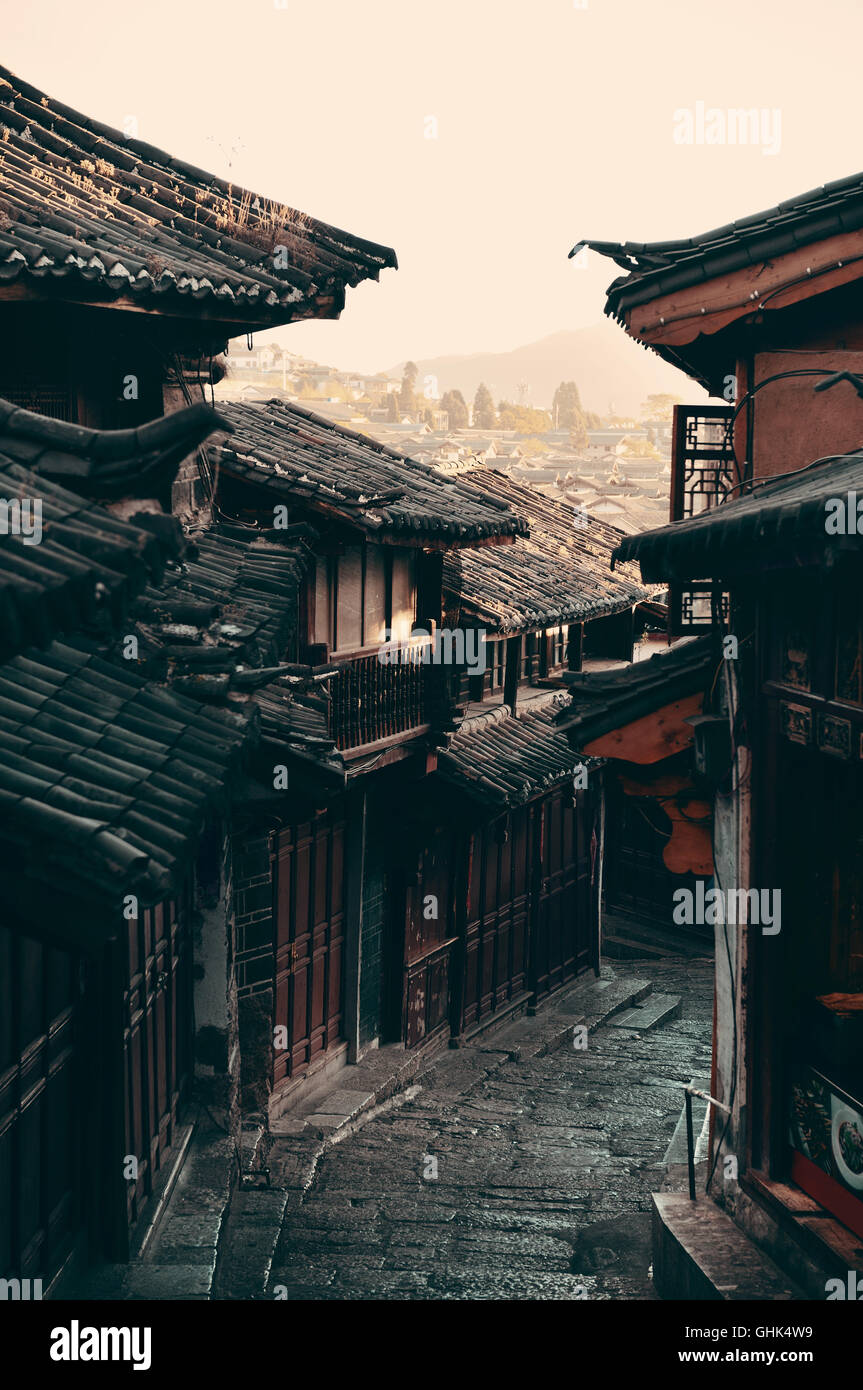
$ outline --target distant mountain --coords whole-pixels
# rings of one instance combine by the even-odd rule
[[[587,328],[561,331],[511,351],[445,356],[417,361],[420,387],[425,374],[436,377],[439,392],[459,388],[469,402],[481,380],[487,384],[496,403],[502,399],[518,400],[519,383],[526,382],[530,390],[524,403],[549,409],[555,389],[562,380],[576,381],[584,408],[605,416],[611,407],[619,416],[635,416],[648,394],[671,393],[690,403],[706,399],[704,391],[678,370],[664,363],[657,355],[635,343],[613,321],[606,319]],[[401,376],[403,362],[387,370],[390,376]]]

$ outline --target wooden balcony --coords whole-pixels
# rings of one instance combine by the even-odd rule
[[[339,750],[355,749],[423,729],[431,722],[431,710],[435,703],[432,692],[441,669],[422,660],[422,650],[430,646],[429,637],[420,637],[402,645],[396,655],[401,659],[392,664],[383,664],[379,659],[379,646],[346,657],[339,671],[329,683],[330,699],[330,733]]]

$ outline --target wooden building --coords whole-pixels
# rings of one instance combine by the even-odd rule
[[[447,857],[454,886],[452,922],[454,965],[449,1030],[459,1044],[526,1007],[533,1008],[574,977],[599,967],[598,895],[599,803],[593,785],[576,786],[576,772],[591,765],[554,726],[555,716],[568,699],[549,691],[515,714],[502,704],[466,718],[440,753],[431,806],[450,824],[451,848]]]
[[[515,537],[527,533],[526,520],[461,478],[454,479],[297,406],[277,402],[223,406],[234,433],[208,453],[219,480],[216,508],[248,523],[267,527],[284,520],[307,536],[314,557],[300,596],[295,659],[317,673],[320,688],[287,718],[276,685],[260,695],[266,740],[274,760],[287,766],[292,796],[274,802],[279,828],[252,807],[239,838],[236,859],[247,867],[250,915],[239,915],[240,1008],[246,1100],[276,1113],[291,1105],[322,1072],[356,1060],[368,1046],[395,1041],[410,1047],[440,1034],[450,1015],[450,954],[456,897],[447,877],[452,859],[436,829],[410,812],[437,760],[437,748],[454,721],[458,677],[468,656],[447,643],[435,648],[443,617],[442,558],[454,549],[511,547]],[[429,893],[438,899],[433,928],[421,914]],[[420,959],[426,963],[421,1006],[416,981]]]
[[[4,765],[2,795],[12,812],[2,845],[11,878],[1,931],[0,1274],[41,1278],[47,1292],[81,1256],[124,1258],[189,1134],[182,1110],[193,1085],[237,1132],[236,974],[229,807],[261,793],[252,744],[265,717],[251,704],[256,689],[281,679],[280,717],[287,725],[297,693],[314,695],[315,675],[286,675],[283,656],[297,645],[298,590],[309,559],[302,535],[280,531],[267,537],[212,515],[213,484],[200,444],[222,422],[202,404],[168,415],[203,395],[229,338],[300,319],[339,316],[348,289],[396,264],[394,252],[232,185],[72,110],[4,70],[0,71],[0,441],[6,503],[20,496],[43,507],[44,535],[32,547],[8,528],[0,538]],[[195,546],[187,546],[171,508],[194,520]],[[140,899],[137,916],[122,915],[128,896]]]
[[[529,536],[518,538],[511,549],[496,555],[454,550],[445,557],[443,578],[447,619],[455,625],[475,625],[485,630],[488,655],[485,677],[472,681],[465,674],[460,696],[471,702],[498,696],[514,709],[519,690],[558,679],[565,670],[580,670],[585,659],[632,660],[634,640],[643,633],[647,617],[643,605],[658,593],[640,584],[631,567],[623,566],[613,573],[610,559],[621,535],[614,527],[516,481],[495,469],[474,467],[458,475],[528,520]]]
[[[4,329],[0,346],[0,396],[41,414],[103,429],[134,427],[201,395],[213,375],[213,360],[233,337],[303,319],[339,317],[348,289],[397,264],[394,252],[220,179],[69,108],[0,67],[0,312]],[[180,482],[199,482],[191,470]]]
[[[729,593],[729,632],[745,637],[738,662],[723,662],[722,704],[703,730],[702,765],[716,788],[715,885],[748,896],[746,911],[716,929],[728,940],[717,953],[717,1024],[712,1092],[732,1114],[717,1113],[713,1123],[712,1192],[813,1297],[825,1297],[826,1279],[849,1269],[863,1232],[863,975],[860,927],[861,895],[863,688],[861,684],[861,555],[857,534],[833,536],[824,527],[832,504],[863,485],[863,458],[855,453],[777,481],[691,521],[624,542],[623,553],[640,558],[645,573],[685,580],[708,573]],[[740,1181],[723,1181],[727,1157],[735,1158]],[[674,1262],[667,1262],[666,1291],[675,1288]]]
[[[218,419],[202,406],[118,439],[37,417],[0,402],[0,488],[6,501],[42,505],[42,532],[36,546],[11,529],[0,538],[2,624],[0,800],[3,810],[0,847],[4,884],[0,950],[0,1266],[13,1278],[41,1278],[46,1291],[90,1256],[124,1257],[145,1208],[177,1153],[197,1058],[204,1060],[210,1016],[199,1006],[194,1028],[193,935],[200,974],[225,930],[225,913],[200,914],[223,899],[221,854],[228,785],[236,778],[252,726],[244,709],[205,705],[164,681],[149,680],[129,643],[138,602],[172,602],[161,586],[167,569],[178,563],[178,527],[153,525],[152,512],[124,521],[53,481],[57,476],[92,475],[107,461],[112,478],[144,476],[197,445]]]
[[[828,1279],[856,1266],[863,1226],[863,1074],[860,915],[861,606],[856,496],[861,484],[861,427],[863,179],[857,174],[752,217],[684,241],[644,245],[590,243],[630,272],[611,285],[607,308],[634,335],[731,404],[680,408],[676,420],[672,525],[623,542],[619,556],[640,561],[645,581],[670,581],[675,631],[714,630],[720,660],[710,702],[695,727],[695,764],[714,794],[714,887],[723,895],[717,938],[709,1193],[808,1297],[825,1298]],[[656,1196],[655,1278],[664,1294],[691,1296],[706,1276],[677,1239],[689,1216],[687,1198]]]
[[[670,916],[674,892],[713,872],[711,801],[698,781],[693,763],[694,723],[710,705],[710,694],[721,658],[710,634],[666,648],[647,660],[608,669],[565,674],[563,680],[573,700],[556,718],[573,746],[603,763],[600,779],[603,803],[601,952],[606,956],[626,958],[676,953],[702,955],[713,947],[712,929],[692,923],[681,929]]]
[[[219,479],[216,509],[248,524],[272,526],[276,517],[307,537],[314,560],[301,593],[295,659],[317,674],[317,695],[296,700],[289,718],[281,707],[278,681],[257,695],[271,758],[288,766],[292,798],[272,802],[277,828],[252,806],[238,836],[240,1011],[246,1103],[279,1115],[327,1071],[356,1060],[370,1047],[391,1042],[410,1048],[459,1041],[537,1001],[599,960],[594,888],[595,804],[571,790],[579,757],[550,723],[563,698],[549,687],[564,655],[552,653],[551,629],[576,613],[582,622],[625,614],[650,593],[624,568],[612,576],[608,556],[619,535],[603,525],[572,526],[566,509],[517,487],[514,498],[482,469],[449,476],[297,406],[276,402],[222,406],[234,433],[207,451]],[[495,662],[480,642],[492,592],[505,607],[506,643],[519,643],[516,698],[488,677]],[[522,654],[522,633],[548,631],[543,676]],[[577,576],[551,561],[566,546],[582,561]],[[549,513],[543,528],[518,502]],[[387,643],[398,648],[399,660],[387,661]],[[526,590],[534,553],[538,572]]]

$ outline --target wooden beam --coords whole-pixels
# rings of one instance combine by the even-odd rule
[[[19,282],[0,287],[0,301],[42,304],[57,303],[146,315],[150,317],[180,319],[190,323],[207,323],[224,330],[228,338],[285,325],[291,322],[311,318],[338,318],[344,306],[332,295],[320,295],[289,310],[274,310],[265,317],[250,314],[249,318],[236,320],[225,316],[221,306],[212,309],[200,300],[189,300],[190,311],[181,304],[179,308],[167,307],[160,303],[149,305],[129,296],[106,298],[88,297],[86,292],[76,293],[73,286],[63,283],[56,293],[44,292]]]
[[[425,724],[412,729],[348,749],[339,750],[344,761],[348,763],[375,753],[382,754],[375,762],[376,770],[410,755],[417,750],[406,745],[414,745],[417,740],[430,732],[431,725]]]
[[[672,346],[690,343],[703,334],[712,335],[734,321],[759,311],[759,302],[770,296],[769,309],[779,309],[852,282],[863,276],[863,261],[853,259],[861,253],[860,232],[851,232],[836,235],[788,253],[656,298],[626,312],[627,331],[642,342]]]
[[[637,797],[648,797],[658,800],[675,796],[693,787],[691,776],[684,772],[673,774],[663,774],[650,778],[639,779],[620,774],[618,781],[624,794]]]

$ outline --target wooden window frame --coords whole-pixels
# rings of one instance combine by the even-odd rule
[[[359,542],[361,565],[360,596],[360,643],[340,648],[339,643],[339,602],[340,564],[344,549],[316,556],[318,561],[327,565],[327,587],[330,611],[328,616],[326,644],[329,658],[337,660],[345,660],[377,650],[380,644],[377,640],[370,642],[367,628],[366,595],[368,551],[369,544],[365,539]],[[393,560],[397,553],[412,561],[413,626],[416,622],[418,595],[417,551],[409,547],[394,548],[383,544],[380,548],[384,565],[385,605],[385,625],[388,631],[392,631],[393,613]],[[307,628],[309,645],[319,645],[316,615],[317,572],[307,585]]]

